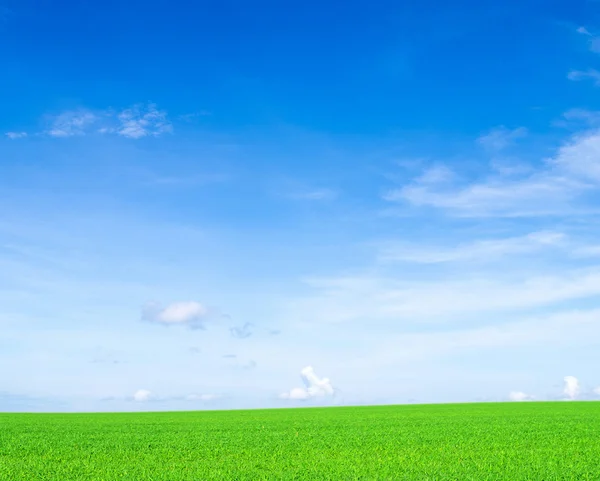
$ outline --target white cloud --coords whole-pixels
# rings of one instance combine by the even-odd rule
[[[398,244],[394,242],[384,245],[378,259],[383,262],[410,262],[428,264],[469,261],[477,260],[490,261],[509,255],[522,254],[527,254],[547,248],[555,248],[561,246],[566,237],[563,233],[549,231],[541,231],[528,234],[524,236],[499,239],[482,240],[461,244],[455,247],[420,247]]]
[[[576,399],[580,392],[580,387],[579,382],[577,378],[573,376],[565,376],[564,379],[565,386],[563,392],[567,397],[568,400],[572,400]]]
[[[590,51],[597,53],[600,53],[600,38],[593,34],[585,27],[582,26],[576,29],[577,33],[590,37],[588,41]]]
[[[431,167],[426,170],[419,176],[415,179],[418,183],[428,185],[434,185],[445,184],[450,182],[456,180],[457,176],[449,167],[445,165],[438,164]]]
[[[310,365],[301,370],[301,377],[305,386],[301,388],[292,388],[289,392],[285,392],[280,395],[280,399],[299,400],[305,400],[318,397],[332,396],[334,393],[334,389],[329,379],[327,378],[319,378]]]
[[[591,68],[584,71],[578,70],[574,70],[569,72],[567,76],[568,79],[574,81],[582,81],[580,80],[590,79],[594,81],[595,85],[600,86],[600,71],[595,69]],[[600,45],[598,48],[600,49]]]
[[[367,273],[363,275],[305,279],[305,283],[314,289],[314,294],[290,300],[286,306],[286,315],[301,322],[315,318],[326,323],[358,321],[404,323],[447,322],[451,319],[479,313],[500,313],[513,310],[545,307],[565,301],[590,298],[600,295],[600,268],[591,268],[563,272],[559,274],[529,275],[525,272],[520,274],[491,276],[487,273],[478,273],[455,279],[437,278],[430,281],[398,278]]]
[[[526,393],[518,391],[513,391],[509,393],[509,399],[512,401],[517,401],[515,402],[533,400],[534,396],[526,394]]]
[[[563,120],[553,122],[553,125],[561,127],[570,127],[578,124],[593,127],[597,127],[600,122],[600,111],[594,111],[578,108],[572,108],[562,114]]]
[[[44,132],[53,137],[70,137],[78,135],[84,135],[87,128],[98,120],[98,117],[90,111],[83,109],[75,111],[68,111],[52,118],[50,128]]]
[[[172,125],[168,119],[165,111],[161,111],[157,109],[155,104],[149,104],[146,106],[139,104],[121,112],[117,115],[120,125],[114,130],[117,134],[128,138],[137,139],[148,136],[155,136],[172,131]]]
[[[186,325],[192,328],[202,328],[205,321],[209,318],[210,314],[209,310],[203,305],[194,301],[186,301],[182,302],[176,302],[164,307],[154,303],[148,303],[142,310],[142,319],[151,322],[167,325]]]
[[[153,394],[149,391],[144,389],[139,389],[141,390],[136,391],[133,396],[134,401],[139,402],[145,402],[149,400]]]
[[[400,365],[409,366],[425,362],[435,366],[443,365],[456,356],[468,356],[475,353],[492,358],[498,355],[505,355],[515,348],[520,349],[526,347],[531,350],[550,349],[553,353],[558,349],[574,349],[587,339],[597,338],[600,333],[600,309],[586,310],[568,310],[531,317],[516,316],[512,314],[487,325],[467,327],[454,326],[433,331],[430,326],[422,326],[419,332],[408,332],[402,324],[394,324],[398,334],[387,333],[385,341],[365,333],[365,340],[372,339],[371,347],[355,360],[347,360],[344,365],[346,369],[362,369],[367,358],[371,370],[386,370]]]
[[[28,134],[25,132],[6,132],[5,135],[8,138],[12,140],[23,138],[27,137]]]
[[[591,36],[591,33],[583,26],[581,26],[577,28],[576,32],[587,36]]]
[[[336,190],[328,188],[316,188],[314,189],[299,189],[284,193],[283,196],[289,199],[297,200],[316,201],[324,201],[333,200],[338,197],[338,192]]]
[[[497,152],[503,150],[513,144],[517,140],[526,136],[528,132],[526,128],[522,127],[513,129],[509,129],[504,126],[500,126],[493,129],[486,134],[481,136],[477,140],[477,142],[488,151]]]
[[[87,109],[82,109],[64,112],[58,115],[49,117],[50,125],[43,133],[53,137],[62,138],[85,135],[94,132],[102,134],[114,134],[133,139],[138,139],[148,136],[158,136],[164,133],[172,132],[173,128],[164,110],[158,110],[155,104],[137,104],[118,113],[112,109],[100,110],[93,112]],[[6,134],[10,138],[27,135],[23,132],[10,132]]]
[[[600,386],[598,387],[597,387],[593,389],[593,393],[599,396],[600,396]]]
[[[593,130],[573,137],[558,149],[555,156],[544,160],[542,166],[532,173],[515,179],[492,175],[481,181],[474,180],[470,182],[465,181],[441,184],[422,181],[423,175],[417,177],[411,182],[385,194],[383,199],[393,202],[403,202],[419,207],[429,207],[442,209],[455,216],[468,217],[522,217],[569,214],[575,211],[580,214],[585,211],[579,203],[585,193],[600,188],[600,130]],[[591,204],[591,212],[597,212],[597,208]],[[431,168],[438,170],[438,166]]]
[[[213,394],[191,394],[185,397],[185,399],[189,401],[201,401],[206,402],[216,400],[222,397],[221,395]]]

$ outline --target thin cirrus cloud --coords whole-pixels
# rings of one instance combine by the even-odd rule
[[[26,138],[28,136],[27,132],[19,131],[21,132],[15,132],[11,131],[5,133],[5,136],[10,139],[13,140],[24,138]]]
[[[85,135],[91,126],[98,121],[98,116],[90,111],[84,110],[79,110],[75,111],[68,111],[51,118],[50,127],[44,132],[49,136],[58,138],[62,138]]]
[[[554,274],[508,272],[506,276],[490,277],[482,273],[460,277],[456,279],[407,280],[371,273],[326,278],[320,277],[305,279],[305,284],[313,289],[313,293],[289,300],[286,306],[287,316],[299,321],[316,317],[327,323],[340,323],[364,321],[389,323],[396,325],[401,322],[416,325],[445,324],[458,317],[464,319],[476,314],[489,313],[499,314],[522,309],[535,309],[546,308],[563,302],[587,299],[600,295],[600,268],[582,268]]]
[[[145,403],[151,401],[171,401],[173,400],[178,401],[182,400],[187,401],[193,401],[208,402],[220,399],[223,396],[216,394],[208,393],[200,394],[194,393],[183,396],[169,397],[161,397],[157,396],[151,391],[144,389],[138,389],[131,398],[134,402],[141,403]]]
[[[505,256],[534,253],[546,249],[555,249],[565,247],[567,237],[564,233],[549,231],[540,231],[521,236],[497,239],[478,240],[460,244],[454,247],[430,247],[398,244],[397,242],[391,242],[383,246],[379,255],[379,262],[408,262],[424,264],[432,264],[480,260],[489,262]]]
[[[172,125],[168,119],[165,111],[161,111],[157,109],[155,104],[150,104],[145,107],[138,105],[134,106],[119,113],[117,117],[120,123],[116,130],[117,134],[128,138],[137,139],[148,136],[158,136],[164,133],[168,133],[172,132]]]
[[[301,191],[293,192],[287,195],[288,198],[296,200],[319,201],[334,200],[338,196],[338,192],[336,190],[327,188],[318,188],[316,189],[312,189]]]
[[[590,68],[586,70],[573,70],[568,73],[567,78],[570,80],[575,81],[588,80],[592,80],[596,86],[600,86],[600,71]]]
[[[43,133],[51,137],[64,138],[86,135],[96,132],[102,134],[112,134],[132,139],[139,139],[150,136],[156,137],[174,130],[165,110],[159,110],[154,103],[138,104],[118,112],[108,110],[95,112],[85,109],[64,112],[58,115],[49,117],[49,126]]]
[[[440,209],[455,217],[522,217],[566,215],[576,211],[579,214],[599,211],[595,205],[585,203],[585,194],[600,191],[600,130],[592,130],[574,135],[558,149],[553,157],[543,159],[540,167],[519,177],[508,179],[504,176],[491,174],[481,181],[464,178],[448,167],[444,166],[448,171],[442,178],[436,173],[442,168],[438,165],[431,167],[408,183],[385,193],[383,199],[395,205]],[[430,175],[432,170],[437,175]]]
[[[334,395],[334,389],[329,379],[327,378],[319,378],[311,366],[307,366],[300,371],[301,378],[305,386],[293,388],[289,391],[280,394],[280,399],[291,400],[306,400],[314,398],[320,398]]]
[[[586,28],[586,27],[582,26],[578,28],[577,27],[576,32],[580,34],[588,37],[589,47],[590,51],[597,53],[600,53],[600,38],[591,32]]]
[[[504,126],[500,126],[477,138],[477,141],[482,147],[489,151],[495,152],[499,152],[514,144],[519,139],[526,137],[528,133],[527,129],[523,127],[513,129],[509,129]]]

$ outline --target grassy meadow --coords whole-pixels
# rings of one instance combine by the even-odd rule
[[[300,480],[351,479],[434,480],[600,480],[600,402],[541,402],[537,403],[497,403],[320,408],[266,410],[141,413],[57,414],[0,414],[0,480],[45,480],[144,481],[296,479]]]

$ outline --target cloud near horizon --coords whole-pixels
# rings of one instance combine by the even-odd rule
[[[334,395],[334,389],[329,379],[327,378],[319,378],[316,374],[311,366],[307,366],[300,371],[301,378],[304,384],[304,387],[296,387],[287,392],[281,393],[279,397],[286,400],[307,400],[313,398],[320,398]]]
[[[533,396],[520,391],[513,391],[509,393],[509,399],[512,401],[518,402],[525,401],[530,401],[535,399],[535,397]]]

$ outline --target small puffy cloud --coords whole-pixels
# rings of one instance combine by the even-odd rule
[[[165,325],[185,325],[191,328],[204,329],[204,323],[210,316],[209,310],[203,305],[194,301],[185,301],[183,302],[175,302],[164,307],[156,303],[149,303],[144,306],[142,310],[142,320]]]
[[[243,339],[250,337],[252,333],[251,329],[252,325],[251,323],[245,323],[243,326],[239,327],[235,326],[230,328],[230,332],[231,334],[234,338]]]
[[[305,400],[310,397],[308,391],[304,388],[292,388],[289,392],[285,392],[280,395],[280,399],[299,400]]]
[[[52,118],[50,127],[44,132],[48,135],[59,138],[65,138],[79,135],[83,135],[86,133],[86,129],[97,121],[98,117],[90,111],[82,109],[75,111],[68,111]]]
[[[155,104],[149,104],[145,106],[138,104],[119,113],[117,117],[120,124],[115,130],[117,134],[128,138],[137,139],[148,136],[155,136],[172,131],[172,125],[168,119],[165,111],[158,110]]]
[[[25,132],[6,132],[5,135],[8,138],[12,140],[23,138],[27,137],[28,134]]]
[[[302,370],[300,375],[305,386],[298,388],[294,388],[287,392],[282,393],[279,397],[282,399],[293,400],[305,400],[318,397],[332,396],[334,393],[334,389],[329,379],[327,378],[319,378],[316,374],[311,366],[307,366]]]
[[[594,394],[600,396],[600,386],[595,388],[594,387],[593,392]]]
[[[143,389],[139,389],[141,390],[136,391],[133,396],[133,400],[137,402],[145,402],[147,401],[151,398],[152,394],[150,391]]]
[[[600,86],[600,71],[593,69],[589,69],[584,71],[575,70],[568,73],[567,79],[574,81],[578,81],[588,79],[593,80],[596,86]]]
[[[504,126],[500,126],[493,129],[486,134],[481,136],[477,140],[477,142],[488,151],[498,152],[510,146],[517,140],[526,136],[528,132],[526,128],[521,127],[514,129],[509,129]]]
[[[573,376],[565,376],[564,379],[564,387],[563,392],[567,397],[568,400],[572,400],[576,399],[580,392],[580,386],[579,382],[577,378]]]
[[[534,396],[526,394],[526,393],[519,391],[513,391],[509,393],[509,399],[516,402],[533,400]]]

